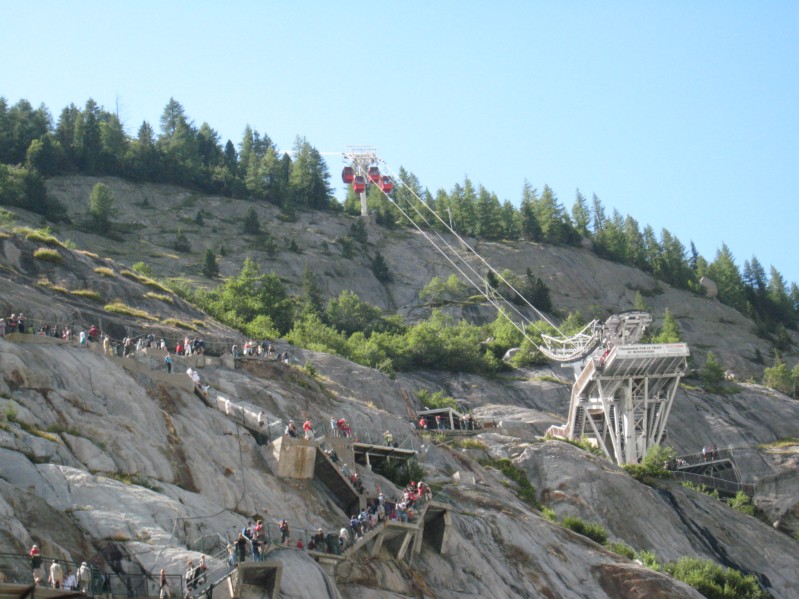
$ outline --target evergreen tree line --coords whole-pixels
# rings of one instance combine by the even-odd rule
[[[303,138],[297,137],[291,153],[281,153],[269,137],[247,126],[238,150],[230,140],[223,145],[217,132],[204,122],[198,127],[189,119],[182,105],[173,99],[169,100],[160,118],[158,134],[147,120],[141,124],[135,137],[129,137],[117,115],[105,110],[90,98],[82,110],[73,104],[63,109],[56,123],[45,105],[35,109],[24,99],[9,107],[5,98],[0,98],[0,183],[5,191],[0,200],[7,204],[23,206],[34,211],[47,214],[41,181],[43,177],[75,173],[120,176],[131,180],[176,184],[212,194],[268,201],[289,211],[299,208],[323,209],[330,207],[333,199],[326,164],[317,150]]]
[[[197,128],[177,101],[170,99],[160,118],[158,135],[148,122],[142,122],[135,137],[128,137],[117,115],[105,110],[89,99],[82,110],[73,104],[63,109],[55,125],[45,105],[35,109],[25,99],[12,106],[0,97],[0,203],[21,206],[57,219],[64,211],[47,196],[43,177],[73,173],[120,176],[133,180],[172,183],[211,193],[273,203],[289,213],[296,209],[339,209],[332,193],[328,168],[320,153],[303,138],[297,137],[291,154],[281,153],[269,137],[247,126],[238,148],[229,140],[222,146],[218,133],[205,122]],[[431,194],[412,173],[400,167],[399,178],[406,184],[396,187],[390,202],[375,186],[369,186],[368,203],[378,222],[385,227],[410,226],[403,212],[420,227],[444,230],[446,224],[461,234],[488,240],[514,240],[578,246],[588,239],[599,256],[641,269],[676,287],[702,292],[699,280],[705,275],[717,284],[719,299],[755,320],[758,333],[783,350],[791,345],[785,328],[796,329],[799,318],[799,287],[788,283],[773,265],[768,274],[754,255],[740,270],[729,248],[723,244],[711,263],[698,254],[692,241],[689,248],[665,228],[658,235],[654,229],[614,210],[610,215],[595,194],[590,203],[579,191],[569,212],[548,185],[539,192],[525,181],[518,207],[465,178],[462,184]],[[360,210],[359,198],[350,190],[342,209],[356,215]]]

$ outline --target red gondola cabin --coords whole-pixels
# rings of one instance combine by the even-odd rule
[[[384,193],[390,193],[394,189],[394,185],[390,177],[386,176],[383,176],[381,181],[380,188]]]
[[[345,184],[349,184],[353,182],[354,176],[354,169],[348,166],[343,168],[342,175],[342,180]]]
[[[379,169],[376,165],[368,168],[368,176],[369,180],[373,183],[380,183],[381,177]]]
[[[361,193],[365,191],[366,187],[366,181],[365,177],[359,175],[354,177],[352,184],[353,191],[356,193]]]

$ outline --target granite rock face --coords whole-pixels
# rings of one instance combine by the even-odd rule
[[[0,542],[12,552],[24,552],[37,541],[44,553],[78,561],[89,558],[102,563],[114,548],[122,557],[125,571],[153,571],[161,567],[179,573],[187,557],[199,557],[186,546],[200,537],[216,534],[229,539],[255,514],[272,523],[286,517],[296,528],[337,530],[347,518],[315,481],[276,479],[252,434],[181,386],[151,380],[121,361],[76,346],[0,341],[1,392],[4,412],[13,414],[0,431],[0,512]],[[499,593],[504,596],[599,597],[698,597],[698,593],[671,578],[636,565],[579,535],[541,518],[537,511],[518,500],[501,473],[476,463],[481,454],[510,458],[529,475],[541,500],[561,516],[574,515],[606,527],[612,539],[655,552],[662,561],[695,554],[757,575],[777,597],[795,584],[798,565],[791,538],[756,520],[733,511],[717,501],[680,487],[657,490],[641,485],[614,466],[565,443],[535,441],[535,434],[518,436],[499,431],[479,435],[487,450],[426,446],[426,480],[443,485],[442,496],[453,508],[447,552],[442,556],[425,544],[409,564],[396,561],[388,549],[375,560],[362,556],[346,562],[331,580],[307,554],[284,550],[283,588],[290,597],[453,597]],[[233,370],[220,366],[200,370],[203,382],[233,398],[234,405],[263,409],[273,419],[309,414],[320,424],[344,414],[357,426],[409,431],[407,393],[426,379],[405,377],[397,382],[336,357],[295,351],[314,362],[322,376],[316,392],[298,370],[258,361]],[[494,406],[500,406],[518,422],[536,428],[538,418],[559,404],[565,409],[563,389],[551,382],[522,402],[519,386],[538,384],[487,382]],[[781,497],[771,508],[775,516],[789,523],[794,505],[779,492],[785,478],[762,460],[767,497]],[[789,417],[792,406],[750,387],[740,402],[771,401],[776,420]],[[765,415],[753,434],[779,436],[782,426]],[[685,395],[675,407],[675,417],[699,403],[708,399]],[[364,481],[394,492],[390,483],[362,468]],[[456,471],[472,473],[477,484],[452,484],[450,474]],[[148,364],[152,357],[125,358]],[[479,405],[479,392],[467,400]],[[733,401],[725,414],[736,414]]]
[[[250,519],[263,518],[276,538],[276,523],[285,517],[295,530],[337,530],[349,519],[318,480],[280,479],[273,474],[274,460],[254,419],[262,410],[268,423],[309,418],[321,434],[332,418],[346,417],[358,435],[391,433],[417,448],[425,478],[451,510],[445,553],[424,542],[420,553],[400,562],[389,545],[372,557],[362,550],[336,567],[334,577],[305,552],[282,548],[269,555],[283,564],[281,596],[357,599],[416,597],[700,597],[695,589],[635,563],[543,517],[536,507],[519,499],[517,486],[491,465],[496,458],[507,458],[527,474],[540,501],[560,517],[575,516],[606,527],[610,540],[655,553],[661,562],[694,555],[753,574],[774,597],[793,597],[799,582],[794,536],[799,528],[798,446],[773,442],[796,436],[799,403],[755,384],[739,383],[739,392],[719,397],[690,388],[679,389],[670,417],[668,443],[680,453],[693,453],[710,443],[732,451],[744,481],[755,486],[754,501],[769,523],[745,516],[714,499],[674,484],[643,486],[617,467],[565,443],[541,439],[548,426],[565,422],[573,373],[569,368],[543,367],[490,377],[436,372],[399,373],[395,379],[332,355],[293,348],[276,339],[277,350],[290,349],[293,366],[262,360],[175,358],[174,375],[164,373],[161,353],[150,350],[125,359],[68,343],[32,338],[0,340],[0,523],[0,548],[23,555],[35,541],[46,556],[118,567],[126,573],[183,572],[186,560],[232,539]],[[203,248],[227,246],[220,266],[223,276],[238,273],[244,257],[255,257],[299,293],[304,265],[313,264],[326,298],[352,288],[363,300],[412,319],[429,315],[417,294],[435,276],[447,278],[452,267],[413,231],[390,231],[367,222],[368,241],[354,259],[344,259],[335,239],[348,233],[353,219],[333,213],[298,213],[295,221],[279,220],[276,207],[225,198],[199,197],[179,188],[106,179],[118,200],[118,221],[130,224],[131,233],[116,241],[61,224],[58,233],[90,253],[58,247],[61,265],[32,259],[38,244],[19,235],[0,238],[0,312],[28,312],[35,326],[42,321],[81,326],[97,324],[117,337],[152,332],[173,342],[195,326],[216,354],[224,354],[239,335],[172,295],[166,299],[126,272],[130,264],[144,259],[160,274],[198,279]],[[532,272],[545,280],[559,309],[602,315],[632,308],[636,290],[643,290],[657,320],[668,307],[677,319],[698,365],[709,349],[742,381],[761,372],[752,357],[769,349],[746,318],[721,303],[658,283],[645,273],[599,259],[590,250],[525,244],[479,243],[476,248],[497,268]],[[451,394],[478,418],[498,425],[466,443],[420,437],[412,428],[421,388]],[[281,251],[269,258],[239,233],[240,220],[253,205],[278,243],[296,242],[302,252]],[[96,178],[66,177],[48,180],[49,191],[64,202],[77,223]],[[379,488],[393,498],[400,490],[375,472],[357,466],[369,496]],[[491,308],[471,305],[448,308],[456,316],[483,323],[496,317]],[[387,285],[374,278],[368,258],[380,250],[394,278]],[[180,225],[195,245],[191,254],[176,254],[169,247]],[[105,303],[116,299],[153,317],[133,316],[105,311]],[[202,400],[185,373],[195,367],[211,401]],[[205,227],[193,226],[184,217],[202,207]],[[0,571],[13,579],[18,569],[0,560]],[[22,224],[38,225],[37,217],[18,212]],[[102,302],[72,293],[95,289]],[[234,414],[214,408],[230,398]],[[315,376],[301,366],[313,363]]]

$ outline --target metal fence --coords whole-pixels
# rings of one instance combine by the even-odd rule
[[[734,496],[740,491],[742,491],[751,497],[754,493],[754,486],[726,480],[714,477],[681,471],[671,471],[672,477],[677,480],[687,481],[699,485],[703,485],[720,493],[729,496]]]
[[[386,431],[382,431],[373,429],[360,429],[353,432],[353,440],[356,442],[373,444],[374,445],[381,445],[410,450],[416,450],[415,437],[414,433],[400,434],[395,434],[389,431],[390,437],[386,436]]]
[[[85,589],[81,588],[87,596],[148,597],[159,597],[160,576],[149,574],[130,574],[107,572],[93,565],[90,568],[91,575],[89,583]],[[5,575],[6,581],[28,585],[34,581],[34,574],[38,574],[41,586],[51,586],[48,580],[52,563],[57,560],[61,568],[65,582],[70,573],[76,575],[81,564],[56,557],[41,556],[41,564],[34,570],[30,556],[26,554],[0,553],[0,571]],[[183,596],[183,576],[169,573],[167,580],[174,596]]]

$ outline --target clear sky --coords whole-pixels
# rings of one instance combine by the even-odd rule
[[[107,110],[117,110],[131,135],[145,119],[158,129],[159,116],[172,96],[198,125],[206,120],[222,137],[239,144],[246,124],[271,137],[282,150],[301,134],[322,153],[342,151],[349,145],[372,145],[395,171],[404,165],[433,193],[468,178],[518,205],[524,179],[540,190],[547,183],[570,211],[577,188],[590,199],[596,193],[609,213],[614,209],[660,231],[663,227],[711,261],[722,243],[729,245],[740,267],[755,254],[766,270],[773,264],[789,282],[799,282],[797,215],[799,208],[799,1],[509,1],[249,1],[27,2],[0,0],[0,94],[13,104],[20,99],[48,106],[55,119],[70,102],[82,107],[90,96]],[[340,188],[340,158],[328,157],[334,184]]]

